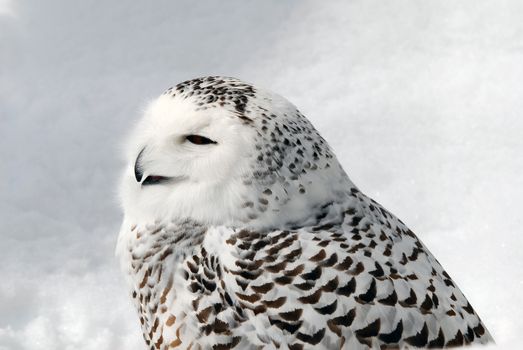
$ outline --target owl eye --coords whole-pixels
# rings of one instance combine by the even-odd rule
[[[188,135],[187,137],[186,135],[186,140],[194,144],[199,145],[216,144],[217,142],[203,136],[199,135]]]

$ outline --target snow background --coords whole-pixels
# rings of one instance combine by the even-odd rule
[[[114,191],[122,164],[119,147],[123,138],[148,101],[179,81],[203,75],[231,75],[278,92],[296,104],[331,144],[352,180],[364,191],[400,217],[419,235],[462,289],[496,339],[500,349],[518,348],[518,335],[523,333],[523,240],[521,236],[523,185],[523,2],[516,0],[421,1],[417,0],[367,1],[168,1],[144,2],[37,0],[0,1],[0,349],[144,349],[137,320],[113,254],[121,216]]]

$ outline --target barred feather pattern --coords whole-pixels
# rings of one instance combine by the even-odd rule
[[[204,227],[192,221],[160,223],[143,228],[133,227],[138,242],[129,246],[129,253],[132,258],[132,275],[137,277],[132,295],[138,310],[145,340],[151,349],[191,348],[196,349],[268,348],[281,349],[381,349],[413,347],[444,348],[491,341],[491,337],[472,307],[451,278],[411,230],[377,203],[353,187],[348,203],[324,203],[316,218],[316,225],[268,232],[220,227]]]

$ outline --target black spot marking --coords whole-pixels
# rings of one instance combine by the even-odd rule
[[[425,347],[427,343],[428,339],[428,328],[426,323],[425,322],[421,330],[413,336],[406,338],[405,341],[409,344],[418,347]]]
[[[316,280],[320,278],[322,274],[322,268],[319,266],[309,272],[301,275],[302,278],[306,280]]]
[[[303,312],[303,310],[301,309],[294,309],[296,310],[285,312],[283,312],[279,313],[279,316],[283,319],[287,321],[298,321],[301,316]]]
[[[323,315],[329,315],[336,311],[337,307],[337,300],[333,300],[335,301],[330,304],[320,308],[315,308],[315,310],[319,313]]]
[[[338,288],[336,292],[338,294],[346,296],[350,296],[351,294],[355,292],[356,286],[356,282],[355,278],[352,278],[347,284],[342,287]]]
[[[403,331],[403,325],[402,320],[400,320],[397,325],[395,329],[389,333],[383,333],[379,335],[379,339],[384,342],[387,343],[396,343],[400,341]]]
[[[440,327],[437,337],[429,342],[427,346],[429,348],[440,348],[444,347],[445,343],[445,338],[442,330]]]
[[[400,304],[401,305],[405,307],[411,307],[416,305],[417,299],[416,295],[412,288],[411,287],[409,297],[404,300],[399,302]]]
[[[375,299],[376,295],[376,283],[375,279],[372,279],[371,283],[367,292],[362,294],[358,295],[358,301],[365,303],[369,303],[373,301]]]
[[[380,328],[381,322],[379,318],[373,322],[369,324],[365,327],[355,331],[356,336],[359,337],[363,338],[374,337],[378,335]]]
[[[391,294],[385,298],[379,300],[377,301],[385,305],[393,306],[397,303],[398,299],[395,290],[393,290]]]
[[[463,346],[464,342],[464,338],[462,332],[459,330],[458,330],[454,338],[448,341],[446,345],[448,347],[454,347]]]
[[[302,341],[308,343],[312,345],[317,345],[323,338],[325,334],[325,328],[324,328],[311,335],[305,334],[300,332],[297,334],[297,338]]]
[[[281,329],[293,334],[301,327],[302,321],[301,321],[297,323],[293,323],[285,322],[275,318],[269,317],[269,321],[271,325],[274,325]]]

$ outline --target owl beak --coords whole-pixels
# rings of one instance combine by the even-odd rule
[[[145,148],[143,148],[138,155],[134,165],[134,173],[136,181],[143,186],[147,185],[151,185],[163,183],[168,181],[172,178],[158,175],[148,175],[144,177],[143,159],[144,155]]]
[[[145,148],[143,148],[138,155],[134,165],[134,172],[135,178],[137,182],[141,183],[141,182],[143,178],[143,169],[141,163],[142,158],[145,150]]]

